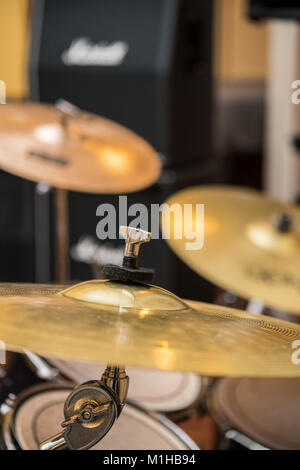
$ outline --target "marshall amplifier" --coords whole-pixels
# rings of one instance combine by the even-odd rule
[[[109,118],[126,126],[146,138],[163,157],[164,171],[159,182],[145,191],[128,195],[127,204],[143,203],[149,208],[152,203],[160,204],[177,189],[194,184],[217,183],[221,172],[220,165],[213,160],[211,153],[211,97],[212,93],[211,64],[212,1],[193,0],[88,0],[38,0],[33,3],[29,71],[31,100],[53,103],[62,97],[83,109]],[[101,241],[96,238],[96,227],[99,220],[95,214],[100,203],[112,203],[118,214],[119,200],[117,195],[89,195],[69,192],[69,214],[71,269],[71,278],[78,281],[97,276],[97,266],[109,262],[119,262],[124,244],[121,240]],[[212,298],[212,287],[186,267],[170,250],[163,240],[154,240],[141,250],[141,264],[156,268],[155,283],[186,297],[208,300]],[[53,246],[49,258],[53,260]],[[53,265],[49,277],[53,279]]]
[[[34,195],[33,184],[20,178],[2,171],[0,171],[0,198],[1,202],[0,211],[0,282],[33,282],[35,277],[34,262]]]
[[[300,19],[300,4],[299,0],[249,0],[249,14],[252,19],[256,20],[264,18],[293,19]]]
[[[181,162],[202,160],[210,157],[211,139],[211,101],[212,89],[211,72],[212,0],[88,0],[36,0],[33,5],[30,62],[30,80],[31,98],[44,102],[53,102],[59,98],[63,98],[86,110],[102,115],[125,125],[149,141],[167,160],[169,167]]]

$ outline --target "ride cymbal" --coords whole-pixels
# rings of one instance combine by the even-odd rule
[[[158,155],[147,142],[129,130],[107,119],[75,109],[70,114],[66,114],[56,107],[43,104],[24,103],[26,104],[9,104],[0,107],[0,166],[3,170],[30,180],[38,182],[45,182],[54,187],[70,190],[94,193],[125,193],[143,189],[156,181],[160,173],[160,163]]]
[[[172,249],[190,268],[222,288],[246,299],[259,299],[268,306],[296,314],[300,314],[300,210],[295,206],[275,201],[255,190],[232,187],[216,186],[202,186],[183,190],[170,197],[166,204],[170,206],[177,204],[182,208],[183,235],[181,239],[174,239],[174,230],[167,217],[162,216],[162,233],[171,232],[170,239],[166,240]],[[195,220],[184,220],[184,204],[204,204],[204,247],[199,250],[186,250],[186,242],[190,242],[190,231],[195,228]],[[195,219],[195,210],[190,218]]]
[[[111,364],[122,364],[154,369],[187,371],[216,376],[281,377],[300,377],[300,366],[292,363],[293,342],[300,339],[300,327],[286,322],[227,308],[195,302],[186,303],[166,290],[152,286],[122,283],[115,281],[91,281],[76,285],[52,296],[11,297],[0,298],[0,339],[6,343],[7,348],[16,351],[29,350],[44,356],[92,362],[107,362]]]

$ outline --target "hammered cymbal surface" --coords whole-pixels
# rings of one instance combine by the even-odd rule
[[[88,281],[51,296],[0,297],[0,339],[6,343],[7,348],[16,351],[29,350],[44,356],[88,362],[105,362],[153,369],[187,371],[214,376],[278,377],[300,377],[300,366],[292,363],[293,342],[300,339],[300,327],[290,323],[219,306],[192,301],[185,302],[169,292],[153,286],[126,284],[113,281]]]
[[[191,221],[195,225],[195,210],[186,224],[182,214],[183,234],[182,239],[175,239],[172,224],[167,217],[162,217],[162,231],[167,234],[170,229],[170,239],[166,240],[173,251],[192,269],[218,286],[245,299],[259,299],[269,307],[280,309],[289,313],[300,314],[300,209],[296,206],[279,202],[270,198],[257,190],[226,186],[200,186],[186,189],[171,196],[166,203],[170,206],[178,204],[184,213],[184,204],[204,204],[204,247],[198,250],[186,250],[186,242],[190,242],[191,233],[188,226]],[[288,214],[292,219],[292,230],[288,233],[280,233],[275,230],[273,222],[278,214]]]

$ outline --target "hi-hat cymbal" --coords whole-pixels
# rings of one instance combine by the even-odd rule
[[[19,351],[26,349],[44,356],[91,362],[101,362],[167,370],[191,371],[205,375],[222,376],[293,377],[300,377],[300,366],[292,363],[293,342],[300,339],[300,326],[262,316],[258,317],[241,311],[197,302],[186,303],[169,292],[157,287],[121,283],[114,281],[91,281],[76,285],[52,296],[0,297],[0,339],[6,343],[8,349]]]
[[[158,155],[148,143],[129,130],[113,122],[89,113],[79,111],[72,115],[64,116],[58,108],[48,105],[28,103],[26,104],[9,104],[0,107],[0,167],[11,173],[36,182],[45,182],[54,187],[70,190],[95,193],[124,193],[143,189],[156,181],[160,173],[160,164]]]
[[[195,251],[186,249],[186,242],[191,242],[189,230],[195,230],[195,220],[187,220],[194,224],[190,229],[186,219],[182,239],[175,239],[172,224],[167,217],[162,216],[162,231],[166,233],[171,229],[171,237],[167,242],[175,253],[192,269],[217,285],[246,299],[259,299],[268,306],[296,314],[300,314],[300,210],[295,206],[278,202],[269,198],[256,190],[219,186],[204,186],[186,189],[175,194],[167,201],[168,205],[178,204],[183,210],[184,204],[204,204],[204,248]],[[190,218],[195,218],[195,210]],[[184,216],[182,211],[182,222],[184,225]]]

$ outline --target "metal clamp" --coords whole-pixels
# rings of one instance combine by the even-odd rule
[[[75,388],[67,398],[64,405],[64,413],[65,419],[62,424],[63,431],[41,443],[40,450],[86,450],[93,446],[103,438],[111,428],[123,409],[127,395],[129,380],[123,367],[107,366],[100,381],[90,381],[82,384]]]
[[[67,131],[68,121],[70,117],[74,117],[79,115],[80,113],[80,109],[76,106],[69,102],[63,99],[58,99],[55,104],[55,107],[59,110],[60,114],[60,122],[62,127],[65,132]]]
[[[121,236],[125,239],[125,246],[123,262],[123,266],[130,267],[132,268],[137,267],[138,256],[141,244],[149,242],[151,239],[151,233],[145,231],[140,229],[125,226],[121,226],[119,231]]]
[[[144,243],[151,241],[151,233],[132,227],[120,226],[120,234],[125,240],[125,248],[122,266],[118,266],[110,264],[103,267],[103,274],[107,276],[108,278],[120,281],[129,282],[127,281],[145,283],[153,281],[154,271],[155,270],[138,266],[138,257],[140,246]]]

